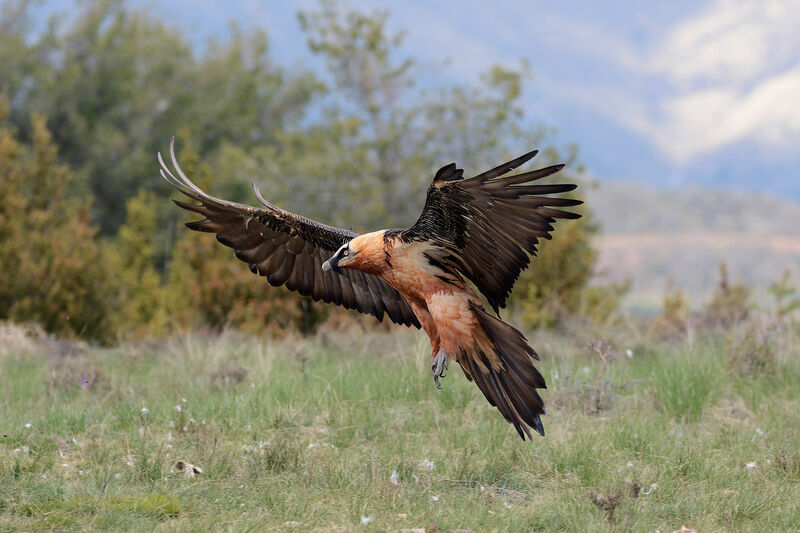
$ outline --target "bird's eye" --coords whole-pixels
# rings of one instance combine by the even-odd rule
[[[343,249],[342,255],[346,257],[347,256],[349,255],[349,250],[345,249],[344,251]]]

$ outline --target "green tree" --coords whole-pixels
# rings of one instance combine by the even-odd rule
[[[163,292],[161,275],[155,266],[155,251],[157,231],[154,207],[158,199],[153,192],[141,189],[137,195],[126,202],[126,223],[120,228],[118,236],[109,246],[110,264],[115,274],[116,316],[115,325],[122,337],[138,337],[166,333],[169,329]]]
[[[0,81],[9,88],[12,117],[24,138],[31,135],[26,119],[32,110],[45,114],[61,159],[77,172],[84,191],[91,191],[96,199],[92,214],[105,234],[112,234],[124,220],[125,202],[143,186],[166,191],[154,170],[154,155],[181,126],[198,132],[198,146],[203,157],[212,159],[223,140],[245,148],[274,144],[279,133],[295,126],[304,117],[307,106],[319,85],[312,75],[302,70],[289,72],[272,61],[264,32],[243,33],[233,25],[230,39],[223,43],[211,40],[202,55],[195,55],[181,35],[144,11],[133,10],[125,1],[101,0],[83,3],[75,17],[54,17],[44,33],[31,41],[28,2],[4,3],[3,35],[0,39]],[[165,209],[158,214],[161,221],[170,212]],[[75,21],[66,25],[61,19]]]
[[[0,260],[0,318],[24,322],[38,322],[49,331],[65,335],[110,340],[109,319],[109,272],[105,255],[99,244],[89,217],[90,201],[72,198],[67,193],[74,174],[56,161],[56,148],[42,116],[34,115],[31,120],[33,145],[22,144],[6,121],[7,100],[3,96],[0,100],[0,174]]]

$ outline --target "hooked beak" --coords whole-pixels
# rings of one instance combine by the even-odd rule
[[[333,271],[341,275],[341,270],[338,266],[338,261],[335,257],[328,260],[323,263],[322,268],[323,272],[328,272],[332,270]]]

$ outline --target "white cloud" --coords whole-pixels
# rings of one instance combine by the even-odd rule
[[[665,122],[648,126],[658,145],[676,161],[683,162],[740,141],[749,141],[781,149],[788,148],[795,149],[800,139],[800,63],[782,73],[759,80],[751,90],[741,91],[729,87],[719,86],[709,89],[696,89],[666,100],[663,104],[666,117]]]
[[[673,82],[688,88],[707,82],[742,86],[784,64],[797,58],[797,47],[800,42],[800,3],[795,0],[767,0],[762,2],[722,0],[717,0],[701,13],[672,27],[650,63],[657,72],[662,72]]]
[[[704,10],[669,27],[639,53],[638,61],[625,52],[613,63],[626,70],[626,79],[600,84],[590,82],[567,90],[560,88],[562,99],[572,98],[648,139],[675,163],[684,164],[742,141],[777,150],[795,150],[800,142],[800,3],[796,0],[770,0],[763,2],[715,0]],[[629,86],[643,83],[654,89],[638,92]],[[586,56],[596,56],[597,52],[587,50],[591,43],[585,40]]]

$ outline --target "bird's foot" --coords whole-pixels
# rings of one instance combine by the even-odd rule
[[[432,363],[431,367],[433,378],[436,388],[440,389],[441,385],[438,378],[445,378],[445,372],[448,368],[448,360],[447,353],[444,349],[440,349],[432,360]]]

